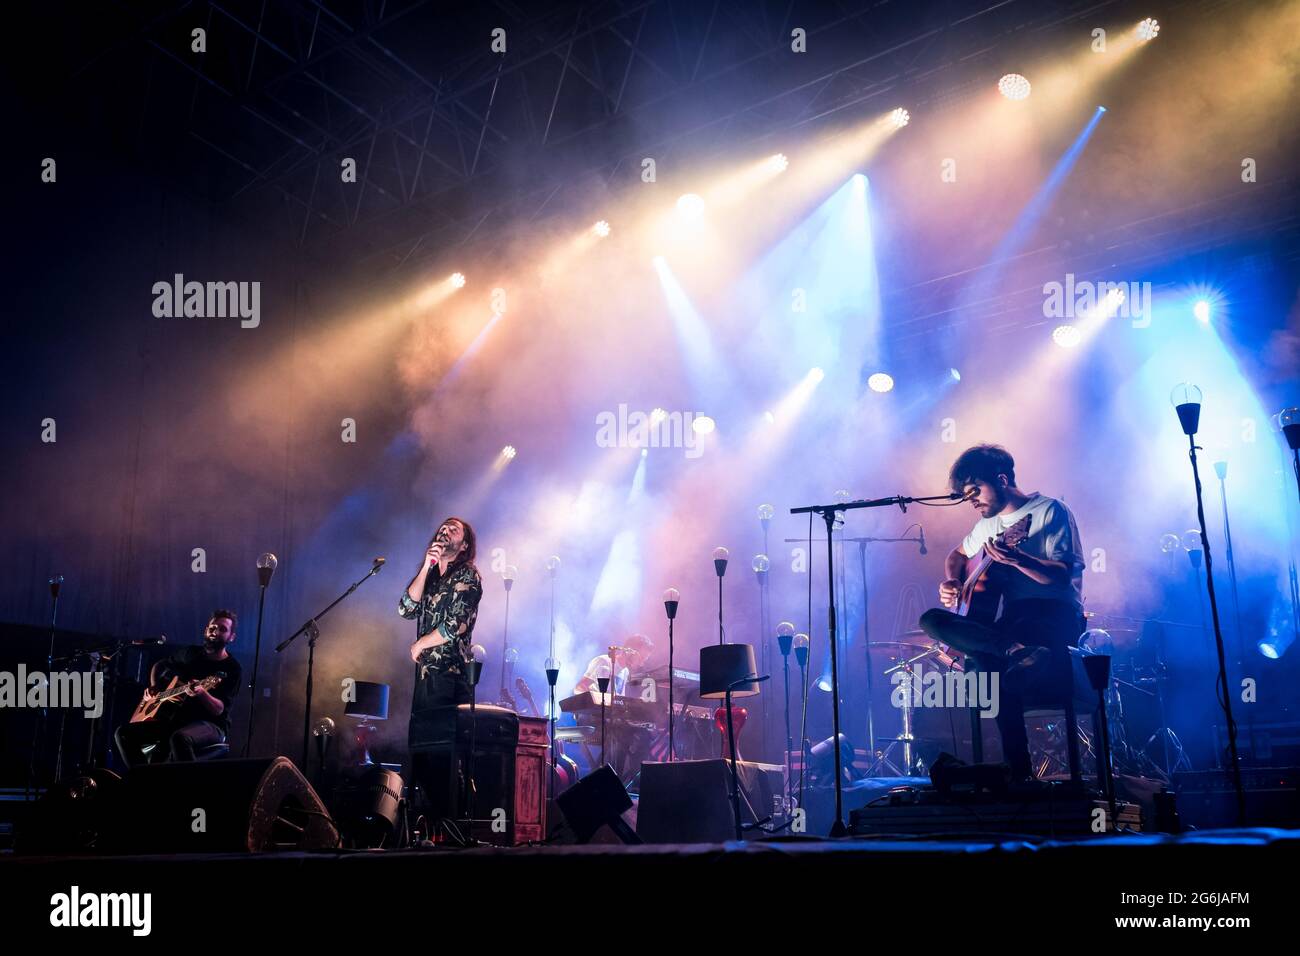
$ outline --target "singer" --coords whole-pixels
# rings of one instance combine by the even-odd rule
[[[411,659],[419,665],[412,707],[412,727],[418,712],[470,702],[470,691],[464,665],[468,655],[482,591],[482,582],[474,561],[476,554],[476,535],[469,523],[455,517],[446,519],[438,529],[425,552],[420,569],[400,598],[398,612],[401,617],[417,621],[417,638],[410,648]]]
[[[965,497],[980,516],[971,532],[945,559],[946,578],[939,586],[940,602],[947,608],[957,607],[964,582],[983,550],[993,562],[986,573],[989,609],[996,612],[999,594],[1002,612],[994,622],[992,612],[982,621],[937,608],[925,612],[918,623],[929,636],[966,654],[968,668],[1001,673],[998,718],[1004,756],[1017,780],[1026,781],[1032,776],[1022,705],[1025,695],[1068,692],[1070,678],[1068,650],[1082,633],[1082,574],[1085,562],[1074,516],[1062,501],[1036,493],[1027,494],[1017,489],[1014,458],[997,445],[980,445],[965,450],[953,464],[949,478],[952,491]],[[998,536],[1028,517],[1028,535],[1018,545],[1006,545]]]
[[[230,610],[219,609],[213,612],[205,630],[203,643],[180,648],[170,656],[155,663],[150,672],[150,685],[145,689],[141,707],[148,706],[174,677],[176,688],[186,687],[185,692],[159,705],[156,715],[121,725],[114,735],[117,748],[127,766],[168,761],[193,761],[197,749],[224,742],[229,735],[231,707],[241,688],[241,666],[228,650],[236,635],[236,614]],[[199,682],[215,678],[214,686],[206,688]]]

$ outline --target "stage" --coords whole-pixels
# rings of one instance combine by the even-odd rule
[[[8,905],[46,909],[54,892],[147,891],[153,893],[153,934],[183,934],[194,927],[186,914],[196,886],[230,888],[248,924],[321,942],[428,920],[441,887],[457,886],[455,911],[466,919],[494,924],[499,945],[511,945],[525,926],[544,919],[558,932],[618,913],[619,934],[642,936],[664,932],[661,917],[713,919],[771,939],[798,935],[797,925],[822,927],[827,939],[869,944],[885,940],[955,939],[989,922],[1069,939],[1113,938],[1125,918],[1156,918],[1156,926],[1124,931],[1154,933],[1165,918],[1177,920],[1249,920],[1249,929],[1279,931],[1290,888],[1283,875],[1300,863],[1300,830],[1253,829],[1208,831],[1180,836],[1102,836],[1070,841],[999,839],[836,839],[797,837],[700,845],[617,846],[613,845],[214,855],[7,858],[0,860],[0,876],[11,889]],[[757,913],[746,914],[746,901],[760,903]],[[1218,925],[1202,932],[1243,928]]]
[[[3,414],[0,583],[0,924],[17,935],[151,913],[146,935],[185,947],[363,937],[382,947],[756,949],[788,929],[795,953],[885,941],[1048,953],[1136,928],[1216,932],[1284,922],[1300,822],[1300,2],[1201,0],[551,0],[544,4],[361,0],[14,3],[13,156]]]

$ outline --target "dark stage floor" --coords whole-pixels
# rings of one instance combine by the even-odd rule
[[[674,924],[696,939],[681,920],[690,913],[759,936],[801,925],[835,925],[834,937],[946,938],[980,924],[1058,932],[1065,938],[1159,931],[1116,924],[1125,917],[1185,920],[1249,918],[1249,929],[1279,928],[1291,900],[1290,877],[1300,859],[1300,830],[1254,829],[1207,831],[1178,836],[1134,835],[1051,841],[988,838],[946,839],[788,837],[741,843],[623,847],[614,845],[219,855],[84,857],[5,857],[0,863],[8,925],[43,929],[53,892],[152,892],[152,935],[193,929],[204,898],[238,914],[240,924],[275,923],[329,936],[402,925],[413,914],[431,928],[441,900],[482,929],[504,919],[497,931],[522,940],[548,912],[558,928],[599,923],[627,928]],[[1246,926],[1190,928],[1185,924],[1167,927],[1189,932],[1241,932]]]

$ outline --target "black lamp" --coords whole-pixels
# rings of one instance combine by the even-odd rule
[[[748,644],[723,644],[703,647],[700,652],[700,697],[704,699],[721,699],[725,697],[729,688],[737,681],[756,673],[754,648]],[[732,697],[756,696],[759,692],[758,682],[750,681],[732,689]]]

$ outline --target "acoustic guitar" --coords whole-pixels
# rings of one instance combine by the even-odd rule
[[[995,566],[999,564],[989,554],[987,548],[982,548],[974,566],[969,566],[953,613],[986,624],[992,624],[996,616],[999,602],[1005,587],[1006,575],[1011,569]],[[1008,548],[1018,547],[1028,536],[1032,515],[1026,515],[994,538],[999,547]]]
[[[179,676],[173,677],[167,688],[151,698],[143,698],[130,718],[130,724],[155,720],[164,703],[177,701],[193,695],[188,681],[182,682]],[[206,690],[210,690],[222,683],[222,676],[212,675],[199,680],[197,685]]]
[[[968,617],[982,624],[992,625],[995,620],[1008,573],[1020,573],[999,565],[989,554],[986,548],[982,548],[978,557],[973,564],[968,562],[967,573],[953,610],[958,616]],[[1028,537],[1032,515],[1027,515],[996,536],[995,540],[1001,547],[1016,547]],[[952,670],[964,671],[964,654],[938,642],[938,660]]]

